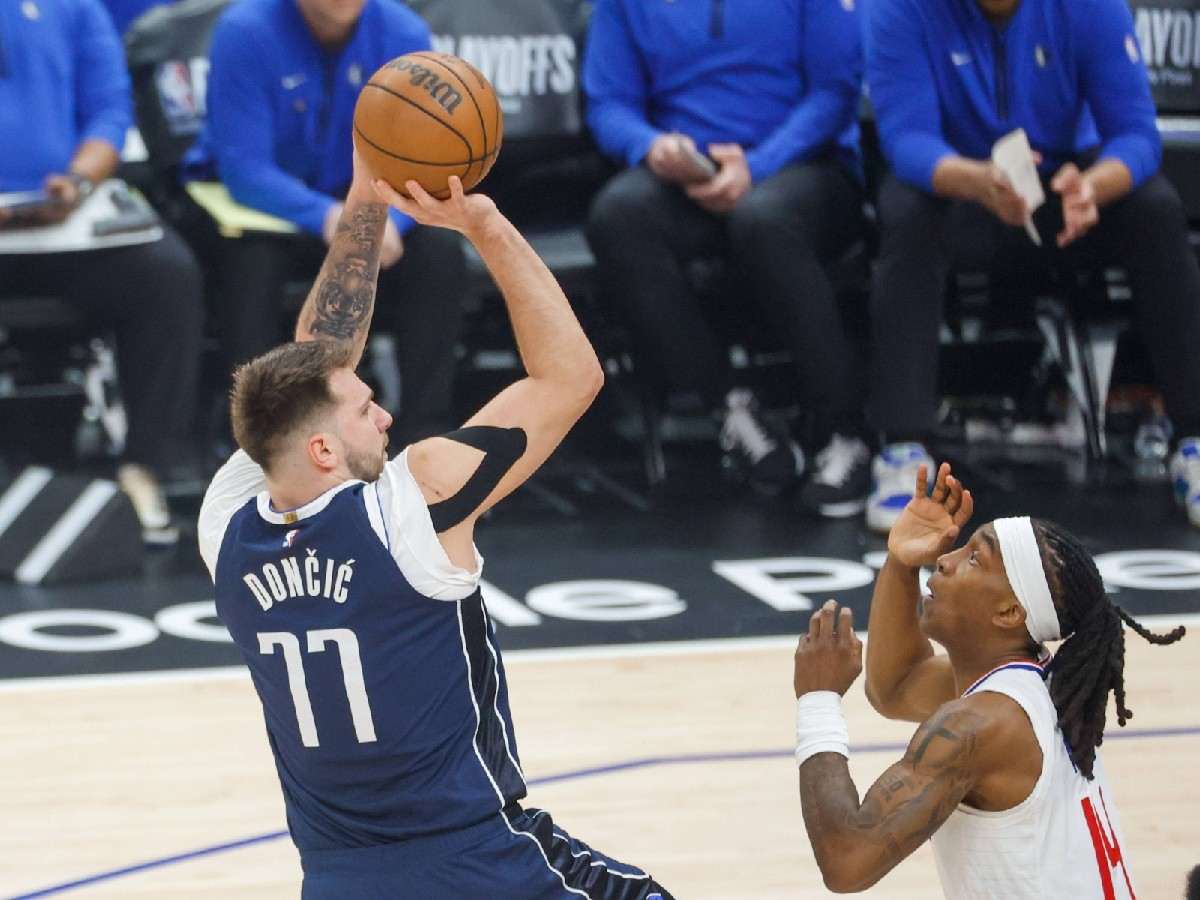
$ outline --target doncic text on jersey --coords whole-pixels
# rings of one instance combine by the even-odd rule
[[[318,557],[316,549],[307,549],[304,559],[294,556],[284,557],[276,563],[268,562],[261,566],[261,578],[258,572],[246,573],[242,578],[265,612],[276,603],[301,597],[320,597],[341,604],[347,602],[349,585],[353,575],[354,559],[339,563],[332,559]]]

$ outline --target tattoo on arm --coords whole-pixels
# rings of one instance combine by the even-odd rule
[[[916,745],[906,752],[905,760],[910,758],[914,766],[918,765],[925,759],[927,751],[935,740],[940,739],[948,741],[952,744],[958,743],[958,749],[963,749],[961,743],[964,737],[955,733],[946,723],[947,715],[936,715],[923,724],[916,733],[911,743]],[[974,741],[974,735],[966,735],[970,740]]]
[[[363,258],[351,256],[334,263],[329,277],[324,278],[318,287],[310,330],[315,335],[322,335],[337,339],[352,339],[368,318],[372,310],[376,286],[369,272],[369,265]]]
[[[920,846],[941,826],[976,782],[974,763],[978,736],[984,717],[955,703],[945,705],[917,730],[902,760],[888,769],[872,786],[861,804],[844,758],[836,754],[820,754],[807,760],[800,770],[800,788],[804,820],[816,857],[828,881],[830,868],[837,874],[842,884],[859,889],[870,886]]]
[[[386,221],[386,205],[372,203],[359,206],[341,218],[325,262],[309,296],[301,319],[313,337],[349,340],[360,337],[368,326],[373,313],[383,232]]]

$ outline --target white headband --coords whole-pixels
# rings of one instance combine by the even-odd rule
[[[1057,640],[1061,637],[1060,627],[1030,517],[994,519],[993,526],[998,539],[1006,575],[1014,593],[1026,612],[1026,623],[1030,636],[1039,643]]]

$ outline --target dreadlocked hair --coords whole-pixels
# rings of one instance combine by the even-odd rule
[[[1096,748],[1102,745],[1109,691],[1114,693],[1119,726],[1124,726],[1134,713],[1125,704],[1123,623],[1152,644],[1165,645],[1178,641],[1186,631],[1182,625],[1164,636],[1151,632],[1108,599],[1097,565],[1078,539],[1053,522],[1034,518],[1034,528],[1064,641],[1057,651],[1050,665],[1049,691],[1074,765],[1089,781],[1093,776]]]

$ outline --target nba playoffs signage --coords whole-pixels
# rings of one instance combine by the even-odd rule
[[[502,4],[466,2],[459,0],[409,0],[409,5],[424,18],[432,30],[434,50],[460,56],[480,70],[495,87],[505,114],[505,138],[530,138],[579,134],[582,127],[579,109],[579,68],[584,4],[567,0],[511,0]]]
[[[1156,106],[1163,113],[1200,113],[1200,0],[1132,0],[1131,5],[1134,16],[1137,41],[1148,70]]]
[[[714,560],[706,565],[693,557],[686,566],[640,570],[634,564],[611,577],[567,578],[520,586],[517,575],[495,566],[483,588],[489,611],[507,648],[575,646],[646,641],[705,639],[798,633],[808,613],[829,596],[854,607],[860,625],[865,626],[871,587],[885,554],[873,551],[858,559],[809,556]],[[130,604],[128,590],[115,584],[109,609],[45,606],[0,617],[0,678],[230,665],[239,663],[236,647],[217,618],[209,587],[198,577],[195,597],[181,600],[176,590],[169,604],[158,604],[148,595],[146,605]],[[1110,552],[1096,558],[1108,587],[1133,613],[1194,612],[1200,609],[1200,552],[1164,549]]]

